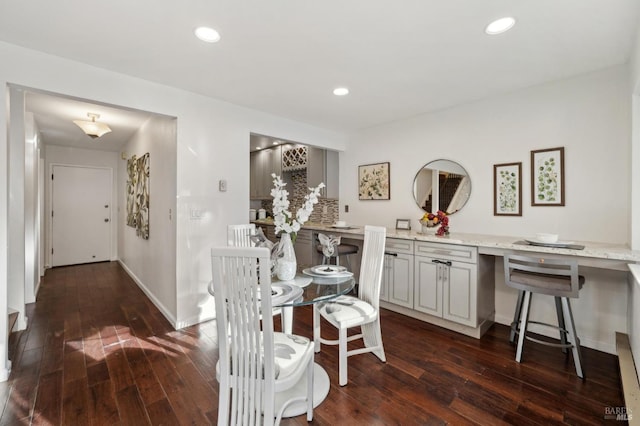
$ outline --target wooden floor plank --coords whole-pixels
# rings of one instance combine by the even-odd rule
[[[29,329],[13,334],[9,345],[13,367],[8,383],[0,383],[1,426],[35,424],[60,425],[107,424],[111,425],[140,424],[165,425],[216,424],[218,387],[215,377],[218,338],[214,321],[176,331],[116,262],[50,268],[45,275],[36,302],[27,306]],[[607,424],[606,409],[625,406],[616,356],[583,348],[586,381],[577,378],[571,358],[554,348],[527,343],[522,363],[514,362],[515,348],[508,341],[509,327],[494,324],[482,339],[474,339],[385,310],[380,314],[387,362],[382,364],[372,353],[349,357],[349,384],[338,387],[338,347],[324,346],[314,360],[326,369],[331,381],[328,398],[314,410],[314,425],[414,425],[435,424],[476,425]],[[309,306],[295,309],[294,332],[309,337],[312,333],[312,311]],[[304,416],[282,420],[284,426],[308,424]],[[337,338],[336,329],[323,322],[323,336]]]

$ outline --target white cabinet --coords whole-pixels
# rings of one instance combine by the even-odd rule
[[[381,300],[405,307],[412,308],[414,303],[413,278],[413,265],[414,261],[413,250],[413,241],[400,239],[387,238],[386,241],[384,266],[381,287]]]
[[[476,296],[477,276],[476,265],[466,263],[427,257],[415,256],[415,292],[416,296],[415,309],[429,314],[472,327],[477,327],[476,304]]]
[[[271,199],[270,192],[273,186],[273,179],[270,174],[282,175],[281,154],[281,146],[250,153],[250,199]]]
[[[478,338],[486,331],[493,322],[495,313],[494,298],[494,259],[490,256],[479,256],[476,247],[453,244],[388,238],[387,243],[381,295],[381,306],[385,308],[471,336]]]
[[[415,247],[415,310],[471,327],[477,327],[484,318],[480,318],[478,314],[478,256],[476,247],[424,242],[416,242]]]

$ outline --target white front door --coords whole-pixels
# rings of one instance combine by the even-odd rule
[[[112,192],[112,170],[107,168],[96,168],[54,165],[53,169],[52,198],[52,245],[51,262],[52,266],[57,266],[105,261],[110,260],[111,248],[111,214]]]

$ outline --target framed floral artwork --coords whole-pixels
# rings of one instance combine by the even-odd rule
[[[564,181],[564,147],[548,149],[538,150],[531,151],[531,206],[565,206]]]
[[[380,163],[364,165],[359,166],[358,174],[359,200],[390,200],[390,162],[383,162],[385,163]]]
[[[494,216],[522,216],[522,162],[495,164],[493,177],[494,185]]]

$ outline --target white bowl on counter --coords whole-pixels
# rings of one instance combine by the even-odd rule
[[[555,243],[557,242],[559,237],[558,234],[544,233],[537,233],[536,235],[536,239],[544,243]]]

